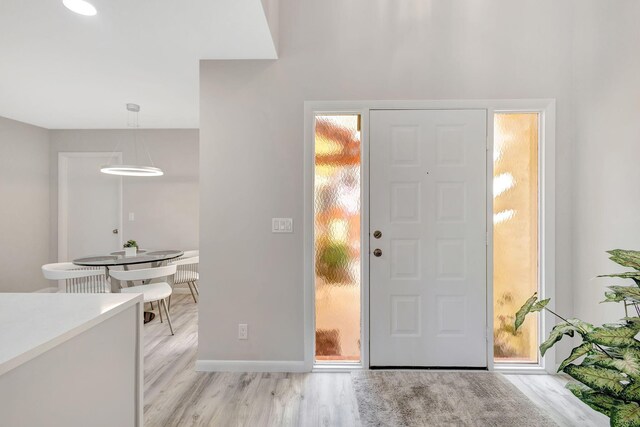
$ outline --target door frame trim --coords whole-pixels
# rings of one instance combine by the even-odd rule
[[[87,158],[110,157],[118,162],[122,163],[122,152],[59,152],[58,157],[58,240],[57,244],[58,254],[57,258],[59,263],[68,261],[68,176],[68,163],[70,158]],[[119,179],[119,211],[118,226],[120,231],[119,235],[120,247],[122,244],[122,230],[123,220],[122,216],[123,198],[123,180]]]
[[[487,111],[487,145],[486,149],[487,195],[487,266],[486,270],[487,300],[487,366],[490,371],[496,370],[493,359],[493,199],[492,191],[493,185],[493,116],[495,112],[505,111],[514,112],[540,112],[539,171],[540,252],[539,256],[541,291],[540,298],[551,298],[550,309],[555,306],[555,99],[490,99],[486,100],[425,100],[353,101],[304,101],[304,156],[303,161],[304,181],[303,213],[304,279],[303,306],[304,310],[304,367],[309,372],[314,371],[315,333],[314,216],[315,118],[317,114],[345,113],[360,114],[362,122],[361,145],[361,262],[361,362],[357,364],[337,364],[334,370],[369,369],[369,363],[369,192],[369,114],[371,110],[427,110],[482,109]],[[502,365],[497,368],[501,371],[555,372],[555,349],[550,349],[537,367],[530,365],[522,367],[516,365],[506,368]],[[547,313],[541,320],[541,337],[549,334],[555,320]],[[322,364],[324,372],[328,364]]]

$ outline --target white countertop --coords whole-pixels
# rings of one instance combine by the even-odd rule
[[[32,359],[65,341],[81,333],[131,306],[143,301],[141,294],[82,294],[60,293],[0,293],[0,375]]]

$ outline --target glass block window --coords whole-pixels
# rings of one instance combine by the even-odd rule
[[[539,113],[499,113],[494,115],[494,174],[493,185],[494,209],[493,213],[494,237],[494,355],[496,363],[538,363],[539,327],[538,315],[530,315],[518,332],[514,333],[514,314],[528,297],[539,290],[538,269],[538,155]]]
[[[361,266],[360,252],[361,184],[360,180],[361,154],[360,115],[317,115],[315,119],[315,183],[314,206],[315,254],[316,362],[334,362],[360,361]]]

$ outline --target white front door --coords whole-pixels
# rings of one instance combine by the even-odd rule
[[[373,110],[370,117],[370,366],[377,367],[487,367],[486,304],[486,212],[486,110]]]
[[[71,261],[75,258],[92,255],[103,255],[121,249],[122,240],[121,227],[121,197],[122,186],[120,177],[101,173],[99,168],[114,160],[111,153],[59,153],[58,210],[58,261]]]

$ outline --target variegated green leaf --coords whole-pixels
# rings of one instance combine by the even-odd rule
[[[621,320],[627,321],[626,326],[629,327],[633,328],[636,330],[640,331],[640,317],[625,317]]]
[[[569,357],[564,360],[558,368],[558,372],[562,371],[567,365],[579,358],[588,354],[592,349],[593,345],[590,343],[584,343],[578,347],[574,348],[571,353]]]
[[[609,329],[613,329],[621,327],[629,327],[629,325],[621,323],[606,323],[601,325],[603,326],[601,327]]]
[[[631,301],[636,302],[640,302],[640,288],[631,286],[610,286],[607,288],[611,289],[612,293],[615,294],[615,301],[622,301],[618,298],[622,298]],[[611,299],[610,292],[606,292],[605,295],[607,297],[607,301]]]
[[[593,331],[595,328],[595,326],[589,323],[583,321],[579,319],[572,318],[568,318],[567,322],[575,326],[577,332],[584,336],[586,334]]]
[[[611,418],[610,422],[612,427],[640,427],[640,406],[636,403],[631,403],[617,405],[611,408]]]
[[[613,261],[623,266],[633,268],[640,271],[640,251],[628,250],[616,249],[607,251],[607,253],[611,255],[610,258]]]
[[[596,391],[617,397],[621,394],[624,388],[622,381],[626,381],[626,377],[620,372],[610,369],[603,368],[595,366],[581,366],[570,364],[562,370],[576,380]]]
[[[600,302],[602,303],[611,302],[620,302],[625,300],[624,296],[616,292],[612,291],[606,291],[605,294],[605,300]]]
[[[595,327],[589,323],[576,319],[569,319],[565,322],[561,322],[554,327],[550,333],[548,338],[540,346],[540,351],[542,356],[544,356],[545,352],[563,338],[564,334],[573,337],[575,332],[577,332],[584,336],[593,331]]]
[[[542,300],[541,300],[537,302],[530,308],[529,312],[538,312],[545,308],[548,303],[550,302],[550,298]]]
[[[517,331],[524,321],[527,314],[530,313],[531,309],[537,300],[537,294],[535,294],[531,297],[530,297],[518,311],[515,317],[515,330]]]
[[[581,364],[583,366],[590,366],[594,365],[600,361],[603,357],[607,357],[608,358],[609,357],[603,354],[602,355],[598,354],[590,354],[585,357]]]
[[[628,272],[617,273],[609,274],[599,275],[596,277],[602,278],[606,277],[619,278],[635,278],[640,279],[640,271],[630,271]]]
[[[610,259],[620,265],[627,267],[633,268],[640,271],[640,252],[638,251],[616,249],[614,250],[606,251],[611,255]]]
[[[605,359],[618,358],[622,358],[622,354],[616,349],[612,348],[607,348],[606,353],[596,348],[593,348],[591,353],[583,360],[582,364],[585,365],[594,364],[600,361]]]
[[[564,335],[574,336],[574,332],[577,328],[572,324],[565,322],[557,324],[550,333],[548,338],[540,346],[540,351],[542,356],[556,343],[561,340]]]
[[[640,342],[634,338],[637,333],[636,329],[624,326],[616,328],[611,328],[599,327],[588,333],[584,337],[585,340],[599,345],[615,347],[640,347]]]
[[[569,383],[565,386],[578,398],[593,409],[610,417],[610,411],[613,406],[623,404],[624,402],[602,393],[597,392],[579,383]]]
[[[614,369],[626,374],[631,377],[636,379],[640,378],[640,353],[638,350],[631,348],[623,348],[620,353],[620,357],[615,357],[613,358],[606,355],[600,357],[594,364],[597,366]],[[611,354],[608,349],[607,353]]]
[[[620,396],[623,400],[630,401],[640,402],[640,382],[634,381],[627,385],[624,389]]]
[[[599,277],[610,277],[617,278],[632,279],[635,283],[636,285],[640,287],[640,272],[623,272],[625,273],[620,273],[604,275],[596,276]]]

